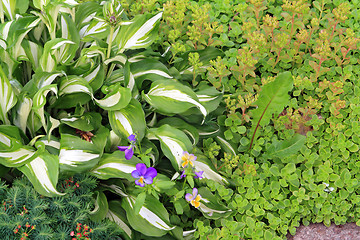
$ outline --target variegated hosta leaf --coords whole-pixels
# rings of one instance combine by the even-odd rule
[[[104,62],[107,66],[108,65],[111,63],[118,63],[122,65],[124,65],[125,64],[127,60],[127,56],[124,54],[118,53],[117,55],[111,58],[105,60]]]
[[[162,79],[171,79],[173,78],[170,74],[166,66],[159,61],[154,59],[152,59],[146,58],[148,59],[141,60],[130,64],[130,71],[132,74],[135,80],[137,87],[140,89],[144,80],[149,80],[154,81]]]
[[[60,167],[61,171],[80,172],[84,172],[89,170],[93,168],[99,161],[103,153],[106,142],[109,132],[109,130],[102,126],[97,132],[93,133],[94,135],[91,139],[91,143],[81,139],[80,136],[76,136],[69,134],[61,134],[60,146],[61,146],[59,155]]]
[[[204,155],[202,153],[199,149],[195,148],[196,152],[194,150],[194,153],[197,157],[196,161],[193,161],[194,166],[197,172],[198,171],[204,171],[202,176],[207,179],[210,179],[215,181],[221,184],[229,184],[228,180],[222,176],[221,176],[208,158]]]
[[[117,35],[116,40],[118,47],[120,53],[127,49],[132,49],[145,48],[149,46],[154,40],[157,37],[158,33],[156,30],[158,26],[159,21],[162,16],[162,11],[149,19],[148,19],[146,15],[143,15],[137,18],[132,21],[133,23],[129,25],[123,26],[120,29],[119,33]]]
[[[53,72],[45,72],[39,71],[34,74],[32,80],[33,78],[34,82],[38,89],[40,89],[53,83],[57,77],[60,77],[64,75],[64,73],[62,72],[57,71]]]
[[[36,114],[37,114],[41,121],[42,125],[47,132],[47,125],[45,119],[44,111],[44,107],[46,103],[46,97],[49,92],[53,92],[56,96],[57,94],[57,86],[56,84],[53,84],[42,87],[38,92],[37,92],[33,98],[33,106],[32,108]]]
[[[103,84],[103,83],[105,76],[105,71],[103,65],[104,64],[99,63],[97,64],[93,64],[93,65],[88,72],[84,73],[82,76],[90,85],[92,88],[94,92],[100,88]]]
[[[96,129],[100,128],[102,118],[100,113],[94,112],[87,112],[82,115],[75,115],[60,119],[61,123],[63,123],[73,128],[78,129],[84,131],[92,131]]]
[[[162,125],[167,124],[171,126],[181,130],[187,134],[191,139],[192,140],[192,144],[195,145],[198,143],[199,138],[199,134],[197,128],[189,124],[183,120],[179,118],[173,117],[170,117],[162,119],[157,123],[157,126],[161,126]]]
[[[185,86],[178,82],[174,80],[161,80],[153,82],[150,90],[147,94],[143,94],[146,101],[160,112],[167,115],[171,115],[183,113],[189,109],[193,107],[198,108],[205,118],[207,114],[207,111],[203,105],[199,102],[198,98],[194,92],[189,87]]]
[[[134,156],[129,160],[126,160],[124,152],[118,151],[113,152],[115,153],[109,154],[104,154],[98,163],[90,172],[93,175],[100,179],[119,178],[124,178],[130,180],[128,181],[132,181],[135,179],[131,175],[132,171],[136,170],[136,164],[141,163],[139,159]]]
[[[40,155],[28,163],[18,168],[21,171],[25,174],[30,181],[34,187],[36,191],[45,196],[52,197],[60,195],[64,195],[64,193],[61,193],[56,190],[56,187],[58,179],[59,169],[59,160],[57,156],[49,153],[45,151]]]
[[[141,105],[136,99],[132,99],[128,105],[124,108],[120,110],[116,111],[109,111],[109,121],[113,131],[118,135],[126,138],[132,134],[136,134],[137,141],[141,141],[144,136],[145,132],[146,125],[145,120],[145,115]]]
[[[126,212],[127,218],[132,228],[148,236],[159,237],[164,235],[176,227],[170,225],[169,216],[168,212],[160,201],[149,195],[147,195],[144,205],[140,209],[138,214],[135,213],[134,208],[136,198],[132,196],[127,197],[122,199],[122,206]]]
[[[81,40],[84,41],[88,41],[95,37],[102,39],[103,38],[107,35],[108,31],[108,28],[106,22],[102,21],[98,21],[98,20],[93,18],[91,21],[82,27],[79,32]],[[91,17],[91,16],[92,15],[88,16]]]
[[[45,144],[45,148],[49,153],[57,156],[59,155],[60,147],[60,143],[58,139],[52,136],[51,136],[49,140],[48,136],[47,136],[40,138],[39,141]]]
[[[237,149],[233,147],[232,144],[231,144],[222,136],[216,136],[215,139],[216,142],[221,146],[222,150],[233,156],[236,156],[237,155],[235,149]]]
[[[200,84],[197,91],[196,92],[197,98],[198,96],[199,101],[206,109],[208,113],[209,113],[217,109],[222,99],[222,93],[216,90],[216,88],[208,86],[209,85],[205,84],[200,83]]]
[[[18,167],[23,165],[37,157],[40,154],[31,147],[27,146],[23,146],[19,147],[20,146],[16,147],[13,147],[9,150],[4,150],[0,151],[0,164],[1,164],[7,167]]]
[[[40,19],[36,17],[23,17],[16,20],[8,22],[0,26],[0,38],[6,40],[7,44],[7,51],[9,52],[12,59],[17,60],[21,55],[25,56],[26,55],[21,45],[22,41],[26,37],[27,33],[35,27],[40,21]],[[9,69],[9,71],[11,74],[13,69]],[[7,62],[7,59],[2,59],[6,62]]]
[[[153,128],[149,129],[147,137],[151,140],[160,140],[161,148],[165,156],[170,160],[172,165],[176,171],[179,171],[182,163],[181,157],[185,151],[191,152],[192,148],[192,144],[186,134],[180,130],[165,124],[158,128]]]
[[[100,222],[101,221],[105,218],[108,212],[109,206],[108,208],[108,203],[107,199],[105,195],[102,191],[95,191],[94,194],[96,195],[95,202],[95,207],[89,214],[92,221]]]
[[[218,199],[212,194],[208,188],[204,187],[198,189],[198,192],[201,196],[200,205],[198,209],[202,212],[204,216],[208,218],[213,219],[225,218],[232,214],[232,210],[228,208],[222,204],[220,204]]]
[[[219,125],[217,123],[209,121],[209,122],[200,126],[196,126],[197,130],[198,128],[199,137],[202,138],[212,138],[217,136],[221,133]]]
[[[32,100],[32,99],[26,96],[22,96],[14,109],[15,109],[14,119],[13,120],[13,124],[20,128],[24,133],[26,132],[27,122],[28,117],[32,108],[33,101]]]
[[[59,88],[59,98],[55,104],[53,104],[57,107],[64,108],[69,108],[74,107],[79,104],[84,104],[89,101],[90,101],[93,95],[93,91],[91,87],[87,81],[83,78],[78,76],[67,76],[69,77],[64,77],[60,79]]]
[[[63,64],[67,64],[71,62],[75,56],[76,52],[79,47],[80,39],[80,37],[75,24],[71,18],[67,15],[66,14],[62,14],[60,18],[61,26],[61,38],[66,39],[67,39],[73,42],[75,44],[66,44],[62,45],[59,49],[59,53],[60,63]]]
[[[45,72],[51,72],[56,70],[56,65],[68,57],[60,53],[61,46],[62,47],[67,45],[71,45],[75,44],[74,42],[67,39],[60,38],[56,38],[45,43],[43,54],[40,59],[40,68]]]
[[[126,218],[126,213],[121,207],[121,202],[117,200],[113,200],[108,203],[109,206],[109,210],[106,216],[106,218],[107,218],[116,223],[124,232],[123,237],[127,240],[133,239],[133,232]]]
[[[36,69],[39,67],[40,59],[43,53],[43,47],[29,40],[25,39],[24,39],[21,44],[22,47],[25,53],[28,60],[32,64],[32,68],[35,69]]]
[[[109,89],[110,92],[102,99],[100,100],[94,99],[97,105],[103,109],[105,110],[114,111],[119,110],[127,106],[129,103],[131,99],[131,90],[127,88],[122,87],[118,84],[114,86],[110,86],[109,88],[113,88],[114,89]]]
[[[10,20],[14,20],[15,16],[15,10],[16,4],[16,0],[1,0],[2,8],[1,8],[5,14]]]
[[[0,151],[4,150],[6,151],[12,149],[16,149],[20,147],[18,146],[22,146],[22,137],[18,128],[14,126],[8,125],[0,125]]]
[[[3,124],[8,124],[10,123],[7,116],[7,112],[13,107],[14,107],[17,101],[17,98],[14,93],[11,85],[7,77],[4,72],[0,65],[0,120],[1,120]]]

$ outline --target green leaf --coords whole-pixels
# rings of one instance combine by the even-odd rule
[[[91,139],[91,143],[81,139],[80,136],[75,136],[68,133],[62,133],[61,136],[60,145],[61,145],[59,157],[60,167],[61,171],[66,172],[84,172],[89,170],[93,168],[99,161],[103,153],[107,138],[109,134],[109,130],[102,126],[97,132],[93,133],[94,135]]]
[[[302,135],[298,134],[296,134],[289,140],[278,141],[274,140],[273,142],[267,150],[266,155],[269,155],[269,158],[277,157],[280,158],[284,158],[289,156],[298,152],[305,143],[306,139],[306,137]]]
[[[95,191],[94,194],[96,194],[95,203],[95,208],[89,213],[91,221],[99,222],[103,220],[106,216],[109,210],[108,203],[107,199],[105,195],[102,191]]]
[[[33,102],[32,99],[26,96],[22,96],[17,104],[14,109],[14,115],[13,124],[18,127],[25,133],[26,131],[27,124],[27,120],[31,110]]]
[[[115,42],[116,40],[118,47],[120,53],[127,49],[131,49],[146,48],[154,41],[158,34],[157,30],[159,21],[162,16],[162,11],[149,19],[147,19],[149,15],[142,15],[134,19],[130,25],[121,26],[120,30],[116,37]]]
[[[121,202],[117,200],[114,200],[109,202],[109,210],[106,216],[109,219],[117,224],[124,232],[125,233],[123,237],[128,240],[133,239],[132,237],[133,233],[131,227],[130,229],[129,224],[126,218],[126,214],[124,210],[121,207]]]
[[[100,113],[94,112],[87,112],[79,116],[75,115],[67,117],[60,119],[61,123],[63,123],[73,128],[78,129],[84,131],[91,131],[96,130],[101,126],[101,122],[102,118]]]
[[[179,171],[182,163],[181,157],[185,151],[191,152],[192,148],[192,144],[186,134],[180,130],[165,124],[158,128],[153,128],[149,129],[147,137],[151,140],[159,140],[160,142],[161,148],[165,156],[170,160],[172,165],[176,171]]]
[[[164,118],[160,120],[157,124],[157,126],[161,126],[162,125],[167,124],[180,130],[181,130],[189,136],[192,140],[192,144],[195,145],[198,143],[199,138],[199,134],[197,128],[191,125],[183,120],[179,118],[173,117],[167,117],[169,118]]]
[[[158,200],[151,196],[147,196],[144,205],[140,209],[139,214],[136,214],[134,210],[135,199],[132,195],[128,197],[124,198],[123,197],[121,206],[126,210],[127,218],[132,228],[148,236],[159,237],[163,236],[169,231],[176,227],[170,226],[169,215],[162,203]]]
[[[206,218],[213,219],[225,218],[229,216],[232,212],[232,210],[228,208],[219,202],[215,196],[216,195],[213,195],[209,189],[205,187],[198,188],[198,192],[201,196],[200,205],[198,209],[201,211]]]
[[[134,156],[129,160],[125,159],[125,153],[121,151],[116,151],[111,154],[105,153],[102,157],[98,163],[90,172],[93,175],[100,179],[104,179],[105,180],[111,178],[124,178],[130,181],[134,181],[134,179],[131,175],[132,171],[136,170],[136,164],[141,163],[140,159]]]
[[[127,88],[121,87],[119,84],[118,86],[106,95],[103,99],[99,100],[95,99],[96,104],[104,110],[113,111],[119,110],[125,107],[130,103],[131,97],[131,90]]]
[[[285,72],[279,74],[274,81],[264,85],[259,95],[258,100],[254,103],[259,107],[250,111],[253,117],[252,122],[252,126],[250,132],[251,139],[250,150],[252,146],[257,137],[257,131],[259,127],[263,127],[267,125],[272,117],[273,114],[278,115],[283,111],[284,107],[288,104],[289,100],[289,96],[288,92],[293,88],[293,80],[290,72]]]
[[[146,192],[143,192],[139,194],[136,198],[134,206],[134,214],[139,214],[139,212],[143,205],[146,199]]]
[[[199,109],[204,118],[208,115],[207,111],[204,107],[199,101],[197,96],[192,90],[192,89],[178,82],[179,81],[168,79],[170,80],[159,80],[152,83],[151,88],[147,94],[142,93],[146,101],[158,111],[163,114],[168,115],[180,114],[186,112],[189,108],[195,107]]]
[[[136,134],[137,141],[141,142],[141,141],[145,134],[146,123],[145,122],[145,115],[141,105],[136,99],[132,99],[126,107],[121,109],[117,111],[109,111],[109,121],[112,128],[117,135],[121,136],[125,139],[132,134]]]
[[[26,175],[33,185],[36,191],[45,196],[52,197],[62,195],[65,193],[61,193],[56,190],[56,186],[58,179],[59,165],[59,161],[57,156],[47,153],[45,150],[43,153],[28,163],[18,168],[22,172]]]
[[[15,95],[11,85],[2,68],[0,66],[0,119],[3,123],[4,124],[8,124],[10,123],[7,116],[7,112],[13,107],[14,107],[17,101],[17,97]]]
[[[11,20],[14,20],[15,18],[15,14],[16,0],[2,0],[0,4],[2,4],[2,8],[1,8],[4,12],[7,17]]]
[[[67,39],[60,38],[56,38],[45,43],[44,50],[43,54],[40,59],[40,67],[42,71],[47,72],[51,72],[55,70],[58,63],[62,63],[61,62],[66,60],[69,56],[65,55],[65,53],[61,51],[64,48],[69,46],[67,45],[71,45],[75,44],[74,42]]]

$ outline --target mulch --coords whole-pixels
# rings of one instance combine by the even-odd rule
[[[342,225],[338,225],[332,224],[328,227],[321,223],[317,223],[315,224],[310,224],[307,226],[300,226],[297,230],[294,236],[288,234],[288,240],[360,240],[360,227],[353,223],[349,223]]]

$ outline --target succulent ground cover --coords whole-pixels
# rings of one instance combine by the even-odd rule
[[[307,1],[251,0],[247,1],[215,0],[206,1],[172,0],[46,1],[2,0],[0,11],[0,155],[1,177],[16,188],[20,178],[26,177],[36,192],[47,199],[68,199],[75,193],[63,190],[62,180],[81,175],[93,180],[97,188],[90,188],[91,205],[84,207],[88,227],[105,223],[103,233],[107,235],[113,226],[104,219],[114,221],[118,227],[113,234],[128,239],[284,239],[287,233],[294,234],[298,225],[321,222],[326,225],[353,222],[360,226],[359,146],[360,142],[359,34],[359,1]],[[59,230],[49,224],[48,233],[63,232],[71,240],[84,230],[80,225]],[[19,217],[4,210],[2,216],[15,219]],[[99,232],[86,233],[94,240]],[[1,191],[11,193],[11,188],[2,187]],[[25,226],[31,229],[34,224],[25,222]]]

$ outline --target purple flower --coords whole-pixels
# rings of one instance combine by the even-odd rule
[[[197,188],[193,188],[193,190],[192,194],[188,193],[185,195],[185,199],[191,203],[191,205],[195,207],[196,208],[198,208],[200,205],[201,195],[198,194],[198,190]]]
[[[136,141],[136,136],[133,134],[131,134],[128,138],[128,139],[130,142],[131,143],[130,146],[118,146],[118,148],[120,151],[124,151],[125,153],[125,158],[128,160],[130,160],[132,157],[134,153],[134,150],[133,149],[135,145]]]
[[[184,170],[180,176],[180,180],[181,179],[185,177],[186,177],[185,170]]]
[[[145,164],[143,163],[138,163],[136,166],[136,170],[132,171],[131,175],[135,178],[138,179],[134,182],[141,187],[144,187],[146,183],[147,184],[152,184],[153,182],[153,177],[154,179],[157,175],[157,171],[155,168],[151,167],[147,168]]]
[[[194,171],[195,175],[194,178],[199,178],[199,179],[203,178],[202,173],[203,175],[204,171],[200,171],[198,172]]]

